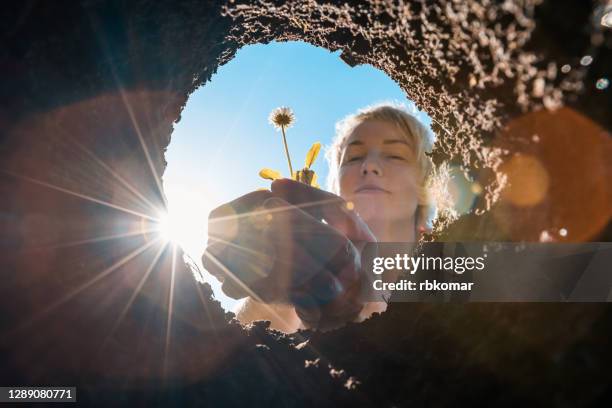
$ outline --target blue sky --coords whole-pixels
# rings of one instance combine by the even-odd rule
[[[257,172],[266,166],[288,175],[281,135],[268,122],[268,115],[275,107],[288,106],[295,112],[296,122],[286,133],[292,161],[295,168],[302,168],[305,155],[312,143],[319,141],[323,144],[323,150],[313,167],[322,187],[326,188],[327,164],[324,158],[324,150],[331,142],[337,121],[364,106],[383,101],[399,101],[413,106],[398,85],[382,72],[368,65],[351,68],[339,58],[340,51],[333,52],[301,42],[274,42],[248,46],[238,51],[234,59],[220,68],[210,81],[195,91],[190,97],[179,122],[175,124],[171,142],[166,152],[167,168],[163,176],[163,182],[169,205],[169,216],[175,238],[187,253],[199,264],[207,240],[206,225],[210,209],[255,189],[269,186],[269,182],[260,178]],[[236,302],[222,294],[216,279],[210,278],[216,297],[226,309],[234,306]],[[424,113],[415,112],[425,125],[430,126],[430,120]]]

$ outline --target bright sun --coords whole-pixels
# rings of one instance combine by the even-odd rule
[[[158,226],[158,230],[164,242],[168,242],[179,243],[181,240],[181,235],[179,225],[180,224],[171,218],[170,214],[165,214],[160,217]]]
[[[168,188],[169,196],[173,199],[169,203],[168,209],[157,216],[158,222],[156,229],[159,234],[161,239],[166,243],[172,243],[179,246],[190,255],[195,258],[199,258],[206,244],[207,230],[207,219],[210,206],[206,195],[203,191],[191,190],[184,188],[176,189]]]

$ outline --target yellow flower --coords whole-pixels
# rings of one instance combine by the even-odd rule
[[[305,168],[311,169],[310,168],[316,159],[318,155],[321,148],[321,143],[319,142],[315,142],[311,147],[308,152],[306,156],[305,163]]]
[[[319,186],[317,182],[317,176],[314,171],[306,168],[305,168],[301,170],[298,170],[296,175],[294,179],[303,183],[319,188]]]
[[[321,147],[320,142],[314,143],[306,155],[305,166],[302,170],[294,171],[292,165],[287,142],[285,130],[293,124],[295,117],[292,111],[289,107],[280,107],[273,110],[269,116],[269,121],[276,129],[280,129],[282,133],[282,138],[290,175],[293,180],[299,181],[312,186],[319,187],[316,181],[316,175],[314,171],[310,169],[317,157]],[[259,173],[260,177],[269,180],[275,180],[283,177],[279,172],[268,168],[263,168]]]
[[[263,168],[265,169],[260,170],[259,174],[262,178],[274,181],[274,180],[282,178],[282,176],[280,172],[267,168]]]
[[[306,156],[305,162],[305,166],[302,170],[298,170],[295,178],[296,180],[312,186],[319,187],[317,183],[317,176],[314,171],[310,169],[310,168],[316,159],[321,148],[321,143],[316,141],[311,147],[308,152]]]
[[[312,170],[310,168],[316,159],[321,148],[321,142],[315,142],[307,153],[305,161],[305,167],[301,170],[292,173],[292,179],[312,186],[317,188],[321,188],[317,182],[317,174]],[[277,171],[267,168],[263,168],[259,173],[260,177],[270,180],[274,180],[282,178],[281,173]]]

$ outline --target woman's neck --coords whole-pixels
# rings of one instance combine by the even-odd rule
[[[412,218],[392,221],[381,219],[377,219],[367,220],[366,223],[379,242],[414,242],[416,238],[415,218],[413,216]]]

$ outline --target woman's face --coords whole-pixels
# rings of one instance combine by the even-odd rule
[[[340,159],[339,180],[340,196],[354,204],[356,210],[365,221],[393,221],[408,220],[415,215],[418,202],[418,172],[413,151],[399,129],[394,124],[384,121],[370,120],[359,124],[348,138]]]

